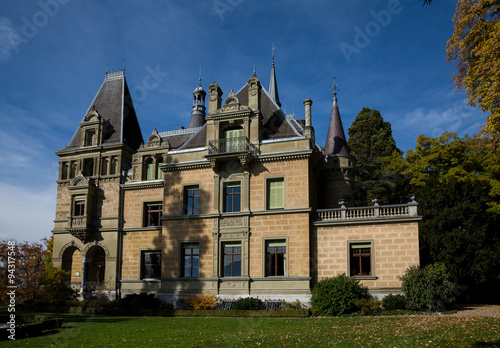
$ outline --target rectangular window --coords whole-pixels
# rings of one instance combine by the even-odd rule
[[[197,186],[189,186],[184,188],[184,203],[185,205],[184,210],[184,214],[187,215],[195,215],[199,214],[199,187]]]
[[[151,203],[145,203],[144,210],[144,227],[150,227],[161,226],[162,204],[162,203],[157,202],[153,202]]]
[[[226,130],[224,134],[224,138],[226,139],[225,152],[237,152],[244,151],[244,130],[240,128],[241,129]]]
[[[161,276],[161,251],[141,251],[141,279],[159,279]]]
[[[74,197],[74,207],[73,216],[82,216],[86,215],[85,212],[85,195],[79,195]]]
[[[266,261],[265,268],[266,266],[265,276],[285,276],[286,270],[286,240],[272,240],[270,241],[266,241]]]
[[[349,247],[350,257],[350,276],[372,276],[372,263],[371,259],[372,255],[372,245],[369,241],[365,243],[351,243]]]
[[[239,212],[241,209],[241,187],[239,183],[233,184],[228,184],[224,186],[224,212]]]
[[[222,277],[237,277],[241,276],[241,243],[233,242],[228,243],[223,243],[223,263],[224,261],[222,272]]]
[[[275,178],[267,180],[267,209],[283,209],[285,206],[285,197],[284,193],[285,189],[284,178]]]
[[[200,252],[199,243],[182,243],[182,277],[199,277],[199,256]]]

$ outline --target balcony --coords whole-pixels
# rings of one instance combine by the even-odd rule
[[[209,148],[208,146],[209,155],[211,155],[237,153],[245,152],[254,155],[258,154],[258,149],[255,145],[250,142],[248,138],[243,136],[244,137],[237,137],[224,139],[214,140],[209,141]]]
[[[228,161],[229,160],[239,160],[240,163],[244,170],[248,170],[250,162],[252,161],[254,155],[257,155],[259,152],[258,148],[247,139],[249,138],[242,136],[244,137],[234,137],[223,139],[209,141],[208,150],[208,155],[204,156],[209,160],[214,171],[218,171],[219,163]]]
[[[319,209],[314,212],[313,221],[316,223],[328,223],[356,221],[357,222],[364,220],[372,221],[394,219],[418,218],[417,208],[418,204],[414,201],[406,204],[388,205],[378,205],[362,207],[344,207],[333,209]]]

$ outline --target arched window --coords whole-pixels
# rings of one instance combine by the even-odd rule
[[[149,158],[145,160],[144,165],[144,175],[143,179],[146,180],[154,180],[155,178],[155,167],[154,162],[152,158]]]

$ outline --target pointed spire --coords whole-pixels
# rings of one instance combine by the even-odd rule
[[[279,97],[277,83],[275,73],[274,55],[274,51],[276,48],[273,43],[272,46],[272,65],[270,81],[269,90],[269,94],[272,100],[274,100],[276,104],[280,107],[281,107],[281,102],[280,104]]]
[[[337,93],[338,87],[335,81],[335,77],[333,77],[333,85],[331,86],[333,91],[333,100],[329,125],[324,152],[325,156],[336,155],[338,154],[349,155],[346,139],[341,119],[337,101]]]

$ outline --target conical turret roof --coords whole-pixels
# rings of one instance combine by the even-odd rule
[[[336,96],[334,92],[333,102],[331,112],[329,127],[326,139],[326,142],[324,152],[325,156],[336,155],[338,154],[349,155],[346,139],[341,119]]]

